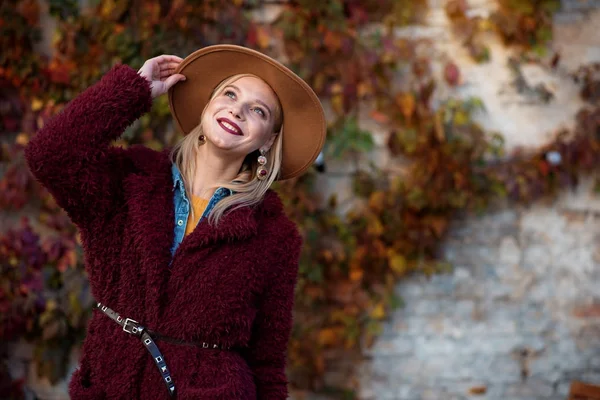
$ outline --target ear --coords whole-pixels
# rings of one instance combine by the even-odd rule
[[[261,146],[259,150],[261,151],[268,152],[272,146],[276,138],[278,133],[276,132],[272,134],[272,135],[263,146]]]

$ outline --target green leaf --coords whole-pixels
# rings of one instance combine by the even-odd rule
[[[405,305],[403,298],[395,293],[392,292],[389,297],[389,304],[391,309],[394,310],[399,308],[403,308]]]
[[[349,153],[357,153],[366,152],[372,150],[374,146],[374,142],[371,133],[365,130],[359,128],[356,118],[350,117],[344,120],[339,128],[330,135],[328,146],[328,151],[333,158],[341,158]]]

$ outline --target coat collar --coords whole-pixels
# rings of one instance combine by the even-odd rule
[[[131,197],[130,202],[134,207],[130,210],[136,223],[140,224],[140,244],[144,252],[148,254],[155,254],[166,268],[170,262],[170,251],[174,238],[175,218],[173,200],[173,191],[178,189],[179,181],[183,185],[179,171],[174,172],[174,167],[169,156],[171,149],[167,148],[160,152],[145,149],[138,152],[134,160],[142,174],[134,176],[127,184],[133,186],[129,189]],[[269,190],[261,203],[252,207],[241,207],[225,214],[218,225],[210,225],[207,219],[203,219],[194,231],[184,238],[177,250],[175,256],[197,246],[208,246],[223,242],[241,241],[258,234],[259,220],[264,217],[283,213],[283,207],[275,191]]]

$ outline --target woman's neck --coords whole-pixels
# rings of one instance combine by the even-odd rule
[[[192,186],[192,193],[197,196],[207,199],[211,197],[220,182],[227,182],[231,181],[237,176],[243,162],[243,158],[239,159],[234,159],[226,157],[209,143],[200,146],[196,159],[196,166]]]

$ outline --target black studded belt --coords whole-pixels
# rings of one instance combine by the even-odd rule
[[[182,340],[161,335],[146,328],[131,318],[123,318],[113,310],[99,302],[95,306],[106,315],[122,327],[123,331],[133,335],[139,337],[148,351],[151,355],[156,365],[167,388],[168,392],[171,397],[175,397],[175,385],[166,364],[165,359],[155,342],[156,339],[175,344],[186,345],[208,349],[230,350],[230,347],[215,344],[211,344],[204,342],[187,342]]]

